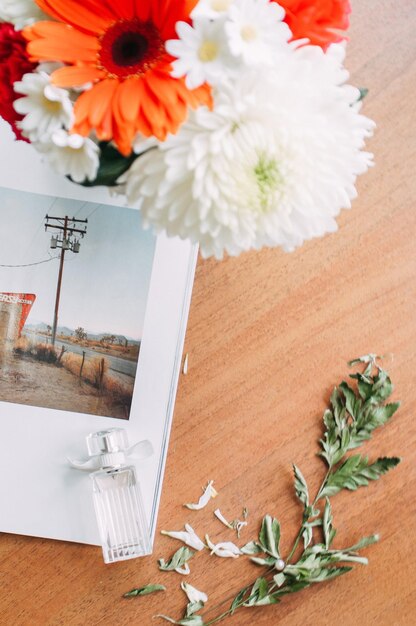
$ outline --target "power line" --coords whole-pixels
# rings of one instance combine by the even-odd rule
[[[89,220],[96,211],[104,205],[100,204],[98,205],[97,205],[95,209],[88,215],[86,219]]]
[[[88,201],[85,201],[78,210],[75,214],[74,217],[77,217],[81,212],[89,203]]]
[[[56,259],[59,259],[59,256],[54,256],[56,257],[51,257],[48,259],[41,261],[28,264],[12,265],[6,265],[0,264],[1,269],[2,268],[22,268],[35,266],[50,262]]]

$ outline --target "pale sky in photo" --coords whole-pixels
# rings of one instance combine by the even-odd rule
[[[74,329],[80,325],[92,333],[109,333],[126,336],[136,339],[141,339],[156,240],[152,232],[142,230],[139,211],[122,207],[86,203],[76,200],[64,199],[0,188],[0,292],[33,293],[37,298],[26,323],[43,322],[52,326],[59,266],[59,260],[55,259],[47,263],[23,268],[6,268],[1,265],[20,265],[39,262],[60,254],[60,250],[50,250],[51,231],[45,232],[45,216],[88,218],[87,235],[81,241],[80,254],[66,251],[58,325]]]

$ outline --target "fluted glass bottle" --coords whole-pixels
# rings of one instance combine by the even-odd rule
[[[94,503],[105,562],[110,563],[134,558],[146,555],[151,553],[151,542],[141,494],[140,486],[137,480],[136,471],[134,465],[127,465],[125,452],[128,448],[127,432],[123,429],[112,429],[88,435],[87,442],[89,453],[91,457],[99,458],[101,469],[92,473]]]

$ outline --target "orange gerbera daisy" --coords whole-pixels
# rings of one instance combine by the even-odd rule
[[[186,118],[189,106],[195,108],[202,104],[211,104],[210,89],[206,86],[190,92],[183,79],[177,79],[170,76],[172,59],[165,50],[165,40],[176,38],[175,25],[178,20],[186,21],[197,0],[36,0],[40,8],[57,21],[43,21],[25,29],[24,34],[28,42],[28,51],[32,61],[59,61],[67,64],[52,73],[52,82],[58,87],[73,88],[92,83],[93,87],[80,95],[74,105],[75,123],[72,131],[86,136],[94,129],[99,140],[113,140],[123,154],[130,155],[132,143],[137,133],[164,140],[168,133],[175,133]]]

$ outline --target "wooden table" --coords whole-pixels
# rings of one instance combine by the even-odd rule
[[[377,166],[359,181],[359,197],[352,209],[341,214],[339,233],[309,243],[292,255],[271,249],[220,262],[199,262],[186,345],[189,356],[189,374],[181,378],[159,520],[159,528],[179,529],[187,518],[201,534],[207,528],[215,541],[232,535],[212,518],[212,507],[197,514],[185,511],[180,504],[196,497],[205,481],[213,478],[220,493],[216,503],[232,519],[245,505],[249,510],[249,526],[241,540],[255,538],[262,515],[269,511],[282,522],[284,550],[288,550],[300,518],[300,508],[293,495],[291,462],[299,463],[312,486],[316,486],[323,473],[323,463],[314,456],[321,431],[321,415],[333,386],[347,373],[346,360],[371,351],[390,355],[386,362],[396,386],[395,396],[404,402],[392,424],[378,432],[369,448],[372,456],[398,454],[405,460],[397,469],[369,488],[334,498],[335,520],[339,528],[338,545],[350,545],[359,537],[377,531],[382,535],[381,543],[366,550],[371,563],[333,582],[285,598],[280,606],[239,612],[228,623],[240,626],[307,626],[354,625],[407,626],[415,623],[414,564],[415,523],[416,325],[416,230],[415,189],[416,3],[412,0],[354,0],[348,64],[354,84],[370,88],[364,111],[378,122],[378,130],[369,147],[376,155]],[[160,610],[178,618],[185,606],[178,575],[158,573],[155,557],[169,556],[177,544],[166,537],[157,537],[154,557],[104,567],[96,548],[4,535],[0,537],[0,623],[5,626],[146,626],[157,623],[150,618]],[[229,596],[258,574],[250,562],[216,559],[203,554],[193,561],[190,582],[209,593],[212,605]],[[168,594],[127,601],[120,596],[134,586],[158,581],[169,585]]]

